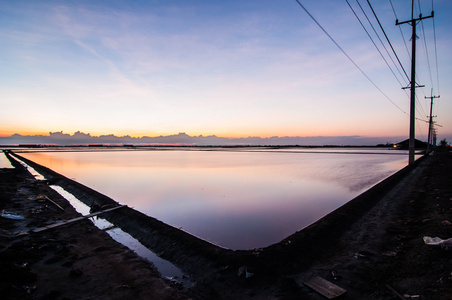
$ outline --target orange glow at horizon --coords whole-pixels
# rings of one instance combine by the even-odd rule
[[[151,131],[147,132],[146,131],[126,132],[118,131],[114,132],[110,131],[87,131],[79,130],[73,131],[51,130],[47,131],[19,130],[0,129],[0,137],[9,137],[15,134],[18,134],[24,136],[49,136],[49,133],[60,132],[64,134],[73,135],[77,132],[88,134],[93,137],[112,135],[118,137],[129,136],[133,138],[149,137],[168,136],[177,135],[181,133],[184,133],[191,137],[202,136],[214,136],[232,139],[254,137],[266,138],[277,137],[292,137],[343,136],[352,136],[357,135],[361,136],[384,137],[389,137],[397,135],[403,135],[403,133],[399,134],[392,132],[385,132],[385,131],[362,134],[345,130],[339,130],[335,129],[331,130],[299,130],[295,129],[289,130],[267,130],[263,129],[259,130],[251,130],[241,133],[236,131],[220,130],[217,132],[210,132],[188,131],[181,130],[176,132],[168,132],[164,131],[160,132]]]

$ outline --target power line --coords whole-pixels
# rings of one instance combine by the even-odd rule
[[[422,116],[426,116],[426,113],[422,105],[422,103],[419,99],[417,93],[416,96],[416,100],[417,106],[416,104],[415,108],[418,114]],[[415,119],[421,120],[425,122],[427,122],[426,120],[418,118]]]
[[[438,61],[437,50],[436,33],[435,18],[433,18],[433,29],[434,37],[435,53],[436,67],[437,79],[438,91],[438,95],[440,94],[439,83],[439,74]],[[434,11],[433,8],[433,0],[432,1],[432,11]]]
[[[419,99],[417,95],[416,96],[416,100],[418,105],[416,105],[416,111],[421,115],[425,115],[425,112],[423,108],[422,103]],[[406,43],[406,40],[403,34],[401,27],[398,27],[400,32],[409,58],[411,59],[411,54],[408,49],[408,47]],[[392,0],[389,0],[390,3],[395,17],[398,19],[398,17],[392,2]],[[418,118],[415,119],[425,122],[427,122],[428,121]],[[420,106],[422,110],[422,113],[420,112],[418,108]],[[419,83],[419,79],[417,73],[416,76],[417,80]],[[425,94],[424,92],[421,88],[422,94],[423,92],[425,97]],[[425,34],[424,37],[425,39]],[[406,90],[405,91],[407,94]]]
[[[404,38],[403,32],[401,28],[402,27],[398,27],[401,34],[402,38],[403,41],[409,58],[411,59],[411,55],[408,49],[408,48],[405,37]],[[393,11],[396,18],[397,20],[398,18],[398,17],[395,10],[393,5],[392,0],[389,0],[390,3]]]
[[[426,114],[422,103],[419,99],[417,95],[416,96],[416,100],[417,104],[415,107],[415,108],[419,115],[425,116]],[[404,42],[408,55],[410,58],[411,60],[411,56],[410,54],[404,37],[403,32],[399,26],[400,33],[401,31],[402,38]],[[394,14],[396,18],[397,20],[398,18],[396,12],[391,0],[389,0],[390,3]],[[423,120],[425,119],[416,118],[416,119],[425,122],[429,122],[425,120]],[[418,75],[416,74],[417,81],[419,82]],[[424,92],[421,88],[421,90],[425,97],[425,94]],[[425,31],[424,33],[424,43],[425,41]],[[372,11],[375,13],[375,11],[374,11],[371,6]],[[375,16],[377,20],[378,22],[378,18]],[[382,31],[384,31],[383,28]]]
[[[402,73],[395,62],[394,61],[387,48],[380,37],[380,36],[375,28],[372,23],[367,14],[358,0],[356,0],[356,1],[362,12],[366,18],[373,31],[383,47],[385,49],[386,53],[392,62],[399,74],[402,78],[404,77]]]
[[[424,110],[422,102],[418,99],[417,94],[416,96],[416,100],[417,104],[415,107],[415,109],[420,115],[425,116],[426,114]],[[367,0],[368,3],[383,32],[389,43],[397,58],[398,59],[398,57],[394,50],[394,49],[385,32],[381,25],[381,24],[378,18],[375,13],[375,12],[370,3],[369,0]],[[410,58],[412,58],[411,57],[408,50],[401,28],[399,27],[406,48]],[[398,18],[391,0],[389,0],[395,16],[397,20]],[[428,121],[419,118],[415,118],[422,121],[426,122]],[[424,43],[425,41],[425,33],[423,30],[424,36]],[[421,90],[425,97],[425,94],[424,92],[421,88]],[[419,4],[419,11],[420,9],[420,2]],[[416,75],[416,79],[418,77],[417,73]],[[415,38],[417,37],[413,37],[411,38]],[[427,56],[428,58],[428,53]],[[400,59],[399,61],[400,64]],[[419,83],[419,78],[418,81]]]
[[[379,20],[372,6],[369,1],[370,0],[367,0],[367,2],[373,13],[380,27],[386,38],[386,39],[390,46],[401,67],[405,74],[408,80],[409,81],[410,81],[409,77],[406,72],[395,51],[388,37]]]
[[[409,147],[409,163],[411,166],[414,162],[415,138],[415,104],[416,100],[415,93],[416,84],[415,80],[415,76],[416,54],[416,22],[428,18],[433,18],[433,10],[431,16],[424,17],[420,14],[418,18],[414,19],[414,0],[413,0],[411,8],[411,19],[406,21],[400,22],[396,19],[396,25],[398,25],[410,23],[412,30],[412,52],[410,89],[410,124]]]
[[[348,1],[349,0],[346,0],[347,3],[357,19],[366,33],[381,56],[390,70],[391,72],[402,87],[404,86],[400,81],[385,58],[369,33],[362,22],[361,21],[359,17],[356,13],[355,11]],[[358,4],[359,4],[358,0],[357,0]],[[388,54],[389,56],[389,53]]]
[[[425,50],[426,53],[427,63],[429,71],[429,75],[431,83],[432,87],[433,85],[433,80],[429,57],[427,44],[426,42],[425,33],[424,24],[422,20],[421,22],[421,26],[423,34]]]
[[[424,48],[426,56],[428,70],[429,72],[430,81],[432,89],[434,84],[433,82],[432,69],[431,69],[429,53],[427,43],[427,39],[426,39],[424,23],[423,19],[420,20],[421,26],[421,27],[424,43]],[[420,2],[420,0],[418,0],[419,15],[422,15],[422,10]],[[422,104],[420,104],[423,112],[424,114],[422,115],[426,115]],[[424,94],[424,98],[428,98],[425,94],[424,90],[422,88],[422,93]],[[433,0],[432,1],[432,13],[433,11]],[[419,103],[423,103],[422,102],[418,100]],[[432,18],[433,20],[434,22],[434,18]]]
[[[367,14],[361,5],[358,0],[356,0],[357,3],[365,17],[366,17],[367,21],[373,30],[378,39],[383,47],[385,49],[386,53],[392,62],[399,74],[402,78],[404,77],[401,71],[400,72],[400,68],[398,68],[392,57],[387,49],[387,48],[380,37],[380,36],[370,20]],[[403,70],[403,67],[402,68]],[[405,74],[406,76],[406,73]],[[409,80],[408,81],[409,83]]]
[[[416,111],[419,113],[418,107],[419,109],[419,106],[422,112],[422,116],[425,116],[426,114],[420,100],[419,101],[418,94],[416,94],[416,99],[417,103],[416,107]],[[422,137],[422,139],[424,139],[424,135],[422,131],[422,129],[419,124],[417,124],[418,128],[418,132],[419,130]],[[424,44],[425,42],[425,32],[423,31],[424,27],[423,28],[423,23],[422,19],[418,22],[420,22],[422,26],[421,29],[423,33],[424,39]],[[418,15],[421,16],[422,14],[421,9],[420,0],[418,0],[418,5],[419,11]],[[416,73],[416,77],[418,82],[421,82],[418,77],[418,73]],[[421,91],[424,95],[425,98],[425,94],[423,89],[421,89]],[[428,54],[426,51],[426,55],[428,59]],[[422,120],[427,123],[429,121],[426,121]],[[425,51],[426,49],[426,45],[424,49]],[[417,118],[416,118],[416,119],[420,120]]]
[[[432,134],[434,130],[433,126],[434,124],[433,117],[434,117],[432,113],[433,107],[433,100],[436,98],[440,98],[440,96],[434,96],[433,93],[433,87],[431,90],[431,96],[429,97],[424,97],[431,100],[430,109],[429,124],[427,148],[427,152],[429,152],[430,148],[430,145],[433,144],[432,141]]]
[[[429,56],[427,44],[425,35],[425,31],[424,24],[423,20],[421,20],[421,27],[423,36],[424,44],[424,48],[426,55],[427,62],[427,66],[429,71],[429,75],[432,88],[433,86],[433,82],[432,73],[431,69]],[[419,0],[418,0],[419,10],[420,15],[422,15],[421,7],[420,4]]]
[[[419,131],[422,138],[423,141],[425,139],[421,126],[420,127],[419,123],[417,123],[418,131]]]
[[[406,112],[402,109],[385,94],[370,78],[353,60],[332,37],[321,25],[313,16],[302,4],[299,0],[295,0],[299,5],[309,16],[319,27],[329,38],[341,51],[353,64],[374,86],[374,87],[378,89],[383,96],[385,97],[394,105],[400,110],[404,113],[406,114]]]
[[[396,57],[402,69],[405,73],[406,76],[407,74],[402,65],[391,43],[376,14],[372,6],[369,1],[367,1],[379,25]],[[386,48],[384,44],[381,40],[378,34],[367,16],[366,12],[364,10],[360,4],[358,0],[356,0],[356,1],[361,9],[361,10],[366,17],[371,27],[373,28],[374,32],[379,39],[384,48],[385,48],[386,52],[391,59],[399,73],[403,77],[389,53]],[[416,94],[416,98],[418,105],[415,106],[416,110],[420,115],[424,116],[425,114],[422,103],[421,103]],[[408,55],[411,58],[405,39],[403,35],[403,32],[400,27],[399,27]],[[397,19],[397,15],[393,6],[391,0],[390,1],[395,17],[396,16]],[[421,120],[423,119],[415,118],[422,121],[427,122],[426,120]],[[408,96],[406,89],[403,89],[407,95]],[[420,111],[419,109],[420,106]]]

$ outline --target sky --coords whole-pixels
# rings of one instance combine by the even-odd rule
[[[129,135],[133,137],[171,135],[183,132],[191,136],[214,135],[221,137],[346,136],[377,137],[393,142],[409,136],[409,88],[409,81],[393,55],[397,68],[386,53],[355,0],[348,1],[379,47],[381,55],[365,32],[346,1],[299,1],[328,34],[328,36],[295,0],[203,1],[199,0],[147,1],[46,1],[0,0],[0,136],[21,135],[47,135],[51,132],[75,133],[79,131],[93,136],[113,134],[117,136]],[[433,4],[436,16],[417,24],[417,83],[426,87],[416,89],[418,97],[416,104],[416,138],[427,141],[430,100],[424,98],[435,94],[433,110],[437,124],[438,140],[445,139],[452,141],[452,105],[451,100],[452,50],[452,0],[435,0]],[[390,2],[372,0],[371,4],[406,72],[410,75],[411,26],[407,24],[396,26],[395,19],[402,21],[411,19],[411,0],[392,0],[395,15]],[[359,0],[390,54],[393,54],[366,1]],[[419,15],[419,2],[423,16],[431,15],[432,1],[417,0],[415,16]]]

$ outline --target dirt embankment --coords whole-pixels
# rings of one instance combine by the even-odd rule
[[[115,242],[104,232],[97,229],[87,220],[42,233],[13,238],[12,233],[28,230],[61,220],[73,218],[77,214],[66,201],[43,182],[35,181],[20,166],[12,170],[0,170],[1,209],[11,210],[25,217],[25,221],[0,218],[0,262],[2,266],[0,292],[9,299],[21,298],[38,299],[84,299],[88,298],[105,299],[185,299],[323,299],[302,283],[316,276],[320,276],[348,290],[342,299],[394,299],[396,293],[418,296],[422,299],[451,299],[452,275],[451,251],[425,245],[422,239],[424,235],[452,238],[452,179],[444,174],[452,170],[452,157],[450,152],[440,152],[417,162],[416,166],[406,168],[317,222],[270,247],[245,251],[235,251],[224,249],[203,241],[129,208],[124,208],[102,215],[139,240],[153,251],[176,264],[196,283],[189,289],[162,279],[151,264]],[[115,201],[46,168],[29,162],[53,184],[61,185],[85,203],[105,207],[118,205]],[[40,194],[44,194],[64,208],[64,212],[50,202],[33,201]]]

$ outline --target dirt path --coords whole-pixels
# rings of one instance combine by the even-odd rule
[[[444,239],[452,237],[452,179],[446,175],[452,168],[452,157],[450,152],[436,155],[405,178],[383,198],[351,228],[331,250],[331,254],[315,264],[307,270],[298,273],[294,278],[299,282],[303,282],[314,276],[321,276],[348,290],[344,299],[394,299],[397,291],[401,295],[411,296],[415,299],[452,299],[452,251],[426,245],[423,240],[424,236],[440,237]]]

